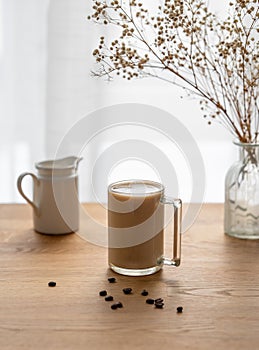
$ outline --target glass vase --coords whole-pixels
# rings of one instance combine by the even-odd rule
[[[233,143],[239,147],[239,161],[232,165],[232,166],[227,173],[225,181],[225,208],[224,229],[226,234],[233,237],[244,239],[259,239],[259,143],[253,144],[235,142]]]

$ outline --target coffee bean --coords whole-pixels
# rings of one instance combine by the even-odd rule
[[[116,278],[112,277],[111,277],[109,278],[108,279],[109,283],[115,283],[116,282]]]
[[[116,304],[112,304],[111,307],[111,309],[115,309],[114,310],[118,308],[118,305]]]
[[[154,302],[154,299],[148,298],[150,299],[146,299],[146,303],[149,304],[154,304],[155,300]]]
[[[148,291],[144,289],[141,293],[142,296],[147,296],[148,295]]]
[[[51,287],[55,287],[56,286],[56,282],[52,281],[50,281],[49,283],[48,281],[48,286]]]
[[[165,304],[161,302],[159,303],[155,303],[155,307],[161,309],[162,309],[164,305]]]
[[[131,294],[132,292],[132,288],[124,288],[123,290],[124,294]]]
[[[103,290],[99,292],[99,295],[102,296],[106,296],[107,295],[107,291],[105,290]]]
[[[122,308],[123,306],[124,305],[120,302],[117,302],[116,304],[118,308]]]
[[[111,296],[106,296],[105,299],[105,301],[113,301],[113,296],[109,295]]]
[[[159,303],[164,301],[163,300],[162,298],[157,298],[156,300],[155,298],[155,303]]]
[[[182,313],[183,311],[183,307],[182,306],[178,306],[177,309],[177,313]]]

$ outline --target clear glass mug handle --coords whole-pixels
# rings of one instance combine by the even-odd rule
[[[173,205],[174,209],[173,231],[173,254],[172,259],[168,258],[163,258],[163,261],[164,265],[179,266],[181,261],[181,241],[182,219],[182,203],[181,199],[174,199],[164,196],[161,199],[161,203],[165,205]]]

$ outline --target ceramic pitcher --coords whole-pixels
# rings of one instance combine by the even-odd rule
[[[41,161],[35,164],[37,172],[36,174],[29,172],[22,173],[18,178],[17,183],[18,190],[22,196],[33,208],[33,217],[34,229],[38,232],[46,234],[65,234],[77,231],[79,227],[79,210],[78,187],[78,176],[77,171],[79,162],[82,158],[71,156],[62,159]],[[27,197],[22,188],[22,181],[27,176],[31,176],[33,183],[33,198],[32,200]]]

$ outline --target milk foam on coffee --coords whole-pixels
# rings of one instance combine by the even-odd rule
[[[108,253],[110,266],[115,266],[128,269],[142,269],[151,268],[157,266],[163,255],[164,235],[163,229],[164,217],[164,209],[160,200],[163,193],[163,186],[157,183],[147,181],[139,182],[130,181],[116,184],[109,187],[108,196],[108,213],[109,235],[109,246]]]
[[[148,194],[155,193],[159,191],[159,188],[151,184],[145,183],[130,183],[119,186],[118,184],[117,188],[115,185],[112,190],[112,191],[117,193],[128,194],[133,195],[131,196],[138,195],[136,196]]]

